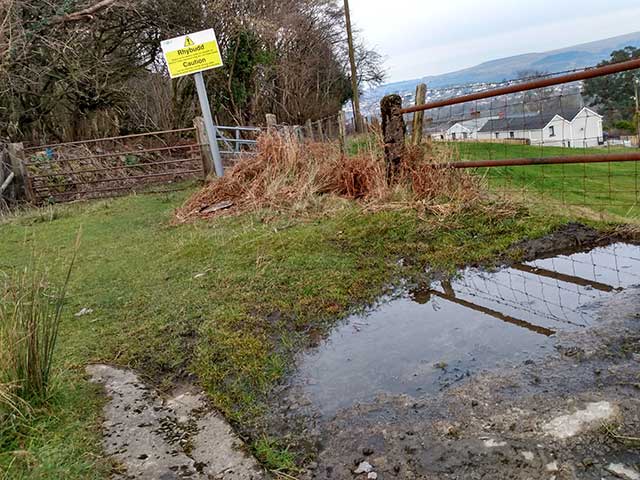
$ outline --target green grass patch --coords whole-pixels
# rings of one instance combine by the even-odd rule
[[[295,454],[292,453],[287,446],[283,446],[280,441],[264,437],[254,443],[254,452],[257,459],[269,470],[277,472],[291,472],[295,471],[297,467]]]
[[[10,471],[8,478],[106,478],[110,466],[99,455],[100,397],[84,376],[84,367],[91,362],[104,362],[131,367],[162,388],[170,388],[175,379],[194,373],[218,409],[242,428],[260,417],[267,393],[290,369],[293,354],[350,312],[373,302],[402,278],[414,279],[424,275],[424,266],[451,271],[463,264],[490,260],[516,241],[544,235],[568,219],[520,210],[504,210],[495,205],[483,205],[446,218],[421,217],[411,210],[365,213],[353,203],[343,202],[328,215],[296,220],[267,212],[176,226],[170,224],[174,210],[185,199],[185,192],[167,195],[132,196],[114,200],[56,207],[27,213],[0,224],[0,272],[12,272],[27,264],[34,249],[48,261],[53,278],[62,279],[80,226],[84,231],[61,322],[52,403],[19,425],[2,432],[0,468]],[[291,468],[288,455],[279,446],[254,440],[254,447],[265,463],[275,469]],[[94,310],[90,315],[75,316],[83,307]]]
[[[517,197],[538,203],[553,201],[563,204],[587,207],[594,210],[607,212],[618,216],[636,218],[640,217],[640,162],[615,162],[610,163],[505,167],[478,169],[476,173],[485,176],[491,186],[499,190],[508,191]],[[473,142],[450,144],[459,151],[459,157],[463,160],[497,160],[517,158],[540,158],[560,156],[584,156],[607,153],[633,153],[629,148],[569,148]]]

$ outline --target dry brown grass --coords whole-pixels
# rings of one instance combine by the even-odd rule
[[[215,180],[189,199],[176,215],[177,221],[182,222],[224,214],[233,214],[264,209],[305,212],[322,198],[339,197],[358,201],[366,209],[417,208],[443,213],[460,209],[481,197],[482,190],[477,179],[461,171],[433,166],[451,160],[453,153],[442,146],[427,146],[409,149],[396,181],[392,186],[387,183],[385,162],[378,145],[352,156],[344,155],[337,144],[325,143],[301,143],[289,140],[277,134],[264,134],[258,141],[258,155],[241,159],[222,179]],[[231,208],[216,209],[231,204]]]

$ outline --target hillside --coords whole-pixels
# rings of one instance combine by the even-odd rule
[[[426,77],[383,85],[366,93],[368,99],[381,97],[386,94],[412,91],[418,83],[424,82],[432,89],[473,83],[492,82],[498,82],[507,79],[515,78],[520,71],[533,69],[542,71],[555,72],[591,66],[609,58],[610,53],[614,50],[630,46],[640,47],[640,31],[625,35],[551,51],[525,54],[489,61],[473,67],[441,75]]]

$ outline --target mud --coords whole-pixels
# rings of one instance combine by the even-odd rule
[[[528,261],[553,257],[560,254],[575,253],[581,251],[588,251],[594,248],[605,246],[615,243],[621,242],[640,244],[640,232],[632,228],[623,228],[616,231],[606,232],[599,231],[580,223],[573,222],[562,226],[550,234],[541,238],[526,240],[512,246],[501,259],[503,264],[510,264],[513,260],[520,261]]]
[[[640,372],[640,270],[634,262],[640,262],[637,247],[619,244],[591,252],[593,246],[603,246],[626,238],[600,235],[580,225],[570,225],[556,236],[516,246],[507,256],[521,259],[524,270],[511,259],[509,267],[490,272],[468,269],[448,284],[440,283],[410,292],[367,317],[353,317],[333,331],[327,342],[301,356],[297,373],[274,396],[267,426],[271,434],[287,438],[307,455],[306,470],[296,476],[301,479],[401,478],[406,479],[634,479],[640,470]],[[486,282],[500,283],[500,288],[486,288]],[[459,306],[468,312],[461,319]],[[507,276],[518,274],[519,283]]]

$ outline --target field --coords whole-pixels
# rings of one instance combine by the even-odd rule
[[[366,308],[401,282],[423,280],[425,265],[436,271],[452,272],[459,266],[480,262],[491,263],[509,246],[522,239],[539,237],[570,220],[598,217],[592,213],[562,210],[550,205],[528,209],[515,203],[503,204],[487,198],[448,215],[436,215],[406,207],[372,212],[357,202],[330,196],[321,197],[313,213],[262,211],[175,225],[174,213],[197,187],[191,185],[186,192],[128,197],[30,210],[0,220],[0,274],[23,268],[35,257],[59,280],[72,253],[77,232],[82,231],[82,242],[67,301],[56,362],[56,381],[49,404],[14,426],[0,425],[0,478],[63,478],[68,479],[107,478],[114,467],[100,452],[100,412],[103,400],[98,389],[86,382],[85,365],[98,361],[133,368],[151,384],[165,391],[186,379],[196,379],[214,405],[245,435],[257,456],[271,468],[281,468],[273,459],[284,458],[287,445],[263,436],[259,426],[269,392],[292,369],[294,356],[352,311]],[[584,166],[514,168],[482,172],[493,186],[518,185],[519,193],[541,192],[540,201],[551,197],[578,205],[583,198],[571,190],[579,176],[592,200],[603,201],[608,211],[628,218],[637,211],[615,206],[611,200],[632,204],[634,197],[609,189],[609,182],[622,182],[625,189],[635,190],[637,164],[591,165],[584,180]],[[571,150],[483,144],[458,145],[462,159],[512,158],[570,154]],[[590,223],[601,230],[613,227],[599,219]],[[88,314],[74,315],[87,308]]]
[[[640,170],[639,161],[638,162],[614,163],[505,167],[478,170],[477,173],[486,176],[492,186],[508,190],[517,197],[535,203],[546,203],[550,201],[585,207],[625,217],[637,218],[640,214],[639,176]],[[586,155],[609,153],[631,153],[635,151],[627,148],[599,148],[581,149],[469,142],[450,145],[458,150],[460,160],[492,160],[516,158],[539,158],[555,156]]]
[[[567,220],[563,217],[510,209],[505,211],[488,204],[442,219],[409,211],[365,212],[353,202],[334,199],[324,215],[300,219],[266,212],[173,227],[172,215],[187,194],[167,195],[143,195],[30,211],[0,222],[0,272],[24,267],[35,251],[55,278],[60,276],[71,255],[77,231],[82,228],[82,243],[66,306],[56,366],[56,383],[49,405],[15,428],[2,427],[0,446],[0,478],[106,478],[112,467],[100,454],[99,435],[101,396],[96,388],[87,383],[84,367],[93,361],[133,367],[153,384],[167,390],[177,380],[194,374],[214,404],[244,433],[260,414],[265,396],[292,366],[293,355],[351,310],[363,308],[401,279],[420,277],[424,264],[446,272],[468,262],[490,261],[510,244],[524,238],[541,236]],[[94,310],[89,315],[75,316],[83,307]],[[253,436],[254,447],[264,445],[264,439]]]

